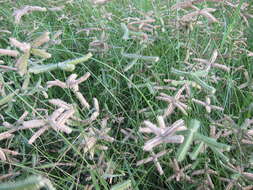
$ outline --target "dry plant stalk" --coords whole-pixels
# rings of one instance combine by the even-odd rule
[[[215,187],[211,177],[211,175],[218,175],[218,172],[215,171],[209,168],[208,168],[207,164],[205,164],[205,168],[203,169],[196,170],[192,172],[191,176],[198,176],[198,179],[200,175],[204,175],[205,179],[204,177],[203,183],[200,184],[197,189],[199,190],[206,189],[215,189]]]
[[[177,87],[181,85],[185,86],[186,93],[189,98],[191,95],[191,87],[195,88],[199,90],[201,89],[201,86],[196,83],[196,82],[188,80],[185,80],[184,77],[181,77],[181,80],[180,80],[164,79],[164,82],[171,84],[173,86]],[[174,88],[175,90],[177,89],[175,88]],[[169,87],[172,88],[174,87]]]
[[[182,119],[178,120],[175,122],[170,126],[166,126],[164,120],[162,116],[158,116],[157,118],[158,126],[157,126],[149,121],[144,121],[144,125],[147,127],[141,128],[139,130],[140,132],[145,133],[152,134],[152,133],[156,135],[156,137],[152,138],[153,139],[147,141],[144,146],[143,149],[143,150],[148,151],[152,151],[154,147],[155,147],[163,143],[182,143],[184,140],[184,136],[180,135],[178,135],[174,134],[178,131],[186,130],[186,128]]]
[[[60,11],[64,9],[66,7],[63,5],[61,6],[60,6],[48,8],[49,11]]]
[[[102,31],[106,29],[102,28],[90,27],[91,28],[86,28],[80,29],[75,33],[78,34],[82,32],[85,32],[88,37],[89,35],[92,31]]]
[[[86,108],[89,109],[90,107],[89,103],[86,100],[82,94],[80,93],[79,88],[79,84],[85,81],[90,77],[90,73],[86,73],[86,74],[78,79],[75,78],[77,78],[77,74],[73,74],[69,76],[65,83],[58,80],[52,81],[48,81],[47,84],[47,88],[50,88],[54,86],[58,86],[64,89],[64,88],[68,88],[72,90],[75,95],[79,100],[82,105]]]
[[[253,57],[253,52],[248,52],[247,56],[252,57]]]
[[[128,29],[128,28],[125,23],[121,23],[121,28],[123,29],[124,33],[122,39],[123,37],[123,40],[135,39],[139,39],[141,44],[145,42],[148,42],[149,40],[152,41],[152,37],[146,33],[144,32],[136,32]]]
[[[246,184],[241,185],[242,179],[246,179],[250,181],[252,181],[253,179],[253,173],[245,172],[243,167],[241,166],[237,166],[237,167],[229,163],[227,164],[229,165],[223,165],[225,164],[221,163],[225,168],[232,172],[233,172],[234,176],[233,178],[225,178],[221,177],[219,178],[221,181],[228,182],[228,185],[226,186],[226,190],[230,190],[235,189],[232,187],[235,187],[244,190],[251,190],[253,187],[252,185],[250,185],[243,187]]]
[[[7,178],[16,176],[20,175],[20,172],[15,172],[17,173],[11,173],[5,174],[0,176],[0,181],[2,181],[6,179]]]
[[[36,190],[43,189],[52,190],[56,190],[51,183],[50,180],[41,176],[32,176],[28,177],[24,180],[20,180],[15,182],[11,182],[1,183],[0,186],[0,190]]]
[[[252,126],[253,122],[253,119],[246,119],[242,125],[241,127],[240,125],[240,129],[243,130],[241,141],[244,144],[253,145],[252,139],[253,137],[253,130]],[[235,133],[240,133],[240,130],[235,130]]]
[[[100,113],[99,104],[97,99],[95,98],[93,98],[93,108],[89,111],[92,112],[89,118],[85,119],[81,119],[79,116],[75,116],[75,115],[72,117],[71,118],[67,123],[70,125],[89,125],[94,121],[96,121]]]
[[[84,120],[81,120],[81,123],[87,125],[91,123],[97,119],[100,113],[99,104],[97,99],[95,98],[93,98],[93,106],[94,104],[93,109],[94,110],[89,118]]]

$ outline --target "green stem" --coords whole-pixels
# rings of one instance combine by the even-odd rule
[[[155,56],[145,56],[137,54],[122,53],[122,56],[126,58],[133,59],[140,59],[146,61],[152,62],[156,62],[159,61],[159,57]]]
[[[61,65],[74,65],[84,62],[88,61],[92,56],[92,55],[93,54],[89,53],[84,56],[79,58],[68,60],[67,60],[63,62],[58,63],[59,68],[60,66]]]
[[[215,148],[224,150],[229,151],[230,151],[231,147],[231,146],[221,143],[217,142],[216,139],[211,138],[203,135],[199,133],[195,133],[195,137],[194,135],[195,140],[199,140],[202,141],[209,146]]]
[[[29,71],[31,73],[37,74],[45,72],[50,72],[48,71],[56,70],[57,68],[57,64],[49,64],[45,65],[36,65],[30,68]]]
[[[190,146],[191,145],[193,141],[194,135],[198,130],[200,126],[200,122],[198,120],[194,119],[192,119],[189,124],[189,129],[187,131],[186,137],[183,143],[180,147],[177,153],[177,156],[176,157],[178,161],[179,162],[183,161],[185,158],[187,153],[189,152]]]
[[[229,162],[229,158],[223,154],[220,150],[214,147],[210,147],[214,153],[227,163]]]
[[[189,155],[191,159],[192,160],[196,160],[197,158],[197,157],[202,149],[204,145],[204,142],[200,142],[194,149],[192,153],[189,153]]]
[[[19,90],[14,91],[13,93],[11,93],[4,97],[0,99],[0,106],[5,104],[11,101],[16,94]]]
[[[29,71],[31,73],[37,74],[45,72],[48,72],[54,70],[59,69],[67,71],[73,71],[75,69],[75,65],[86,61],[92,57],[92,55],[93,54],[89,53],[88,54],[82,57],[74,59],[63,61],[65,62],[62,62],[54,64],[40,65],[36,65],[30,68]]]
[[[121,28],[123,29],[124,33],[123,38],[122,36],[123,40],[128,40],[129,38],[129,30],[126,25],[127,24],[121,23]]]
[[[131,188],[131,180],[129,180],[125,181],[125,182],[114,185],[111,187],[111,190],[126,190],[130,188]]]

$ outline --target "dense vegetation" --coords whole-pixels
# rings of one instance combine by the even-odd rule
[[[253,2],[245,0],[198,0],[186,1],[164,0],[72,0],[65,1],[0,0],[0,167],[0,184],[0,189],[30,188],[39,189],[43,187],[50,189],[78,189],[142,189],[253,189],[253,147],[253,87],[252,83],[253,59]],[[22,180],[16,184],[11,182]]]

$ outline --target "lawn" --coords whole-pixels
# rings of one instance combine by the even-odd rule
[[[43,1],[25,0],[0,0],[0,190],[30,189],[89,190],[124,190],[128,189],[147,190],[152,189],[163,190],[172,189],[225,190],[239,189],[246,190],[253,189],[253,74],[253,2],[245,0],[68,0]]]

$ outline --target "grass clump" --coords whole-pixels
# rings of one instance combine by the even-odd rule
[[[252,2],[240,0],[202,0],[184,1],[108,0],[96,0],[42,1],[21,0],[16,3],[8,1],[1,2],[0,13],[0,141],[0,156],[1,162],[0,187],[18,188],[30,181],[36,190],[46,186],[38,186],[38,179],[52,183],[55,189],[180,189],[253,189],[252,152],[252,68],[253,37],[252,32]]]

